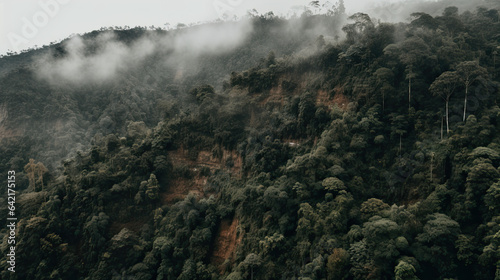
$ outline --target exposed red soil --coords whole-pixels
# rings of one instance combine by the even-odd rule
[[[7,129],[5,126],[1,125],[0,126],[0,140],[5,139],[9,139],[17,137],[24,135],[23,134],[21,131],[12,129]]]
[[[337,106],[343,110],[346,110],[348,105],[350,102],[348,98],[344,95],[344,91],[342,87],[336,87],[334,88],[335,94],[333,98],[332,103],[337,105]]]
[[[322,105],[326,106],[331,109],[334,105],[336,105],[343,110],[345,110],[350,102],[347,98],[343,93],[343,89],[341,87],[337,87],[334,89],[335,93],[332,99],[326,90],[318,90],[318,92],[316,98],[316,104],[317,106]]]
[[[207,181],[207,177],[200,177],[202,176],[191,179],[178,178],[170,182],[169,186],[167,191],[160,194],[161,201],[166,204],[172,204],[185,198],[188,194],[193,194],[199,197],[205,197],[205,192],[204,194],[203,187]]]
[[[181,166],[183,165],[188,166],[189,169],[195,173],[199,171],[199,168],[203,167],[207,167],[212,171],[220,169],[225,169],[228,161],[232,160],[233,164],[231,171],[233,171],[233,174],[238,174],[241,172],[242,162],[242,157],[235,151],[229,151],[225,149],[222,149],[222,157],[220,158],[215,157],[212,152],[206,151],[201,151],[199,152],[196,160],[190,159],[188,155],[189,153],[181,147],[181,148],[175,151],[170,152],[169,155],[172,160],[172,163],[177,166]]]
[[[233,151],[223,150],[222,162],[224,166],[225,166],[227,162],[231,160],[233,164],[231,168],[232,174],[237,177],[240,178],[241,176],[241,172],[243,163],[243,159],[241,155],[240,155],[235,151]]]
[[[196,161],[189,158],[189,152],[181,147],[180,149],[170,152],[169,155],[174,166],[186,166],[194,176],[189,179],[180,177],[172,180],[169,185],[167,191],[160,194],[162,203],[171,204],[183,199],[190,194],[194,194],[199,197],[206,197],[210,194],[204,192],[204,187],[207,182],[207,177],[200,174],[201,168],[209,168],[211,173],[215,171],[215,170],[226,169],[236,176],[241,176],[242,158],[236,151],[229,151],[222,148],[222,155],[220,159],[214,156],[212,152],[204,151],[199,152]],[[232,161],[233,165],[230,169],[226,167],[226,162]]]
[[[193,173],[193,178],[188,179],[180,177],[171,181],[168,187],[168,190],[160,194],[161,201],[166,204],[171,204],[184,199],[188,194],[193,194],[199,197],[206,197],[210,194],[205,192],[204,187],[207,182],[207,177],[200,174],[200,170],[204,167],[209,168],[211,172],[220,169],[225,169],[231,171],[232,175],[241,176],[242,158],[236,151],[229,151],[222,148],[222,156],[219,158],[215,157],[212,152],[206,151],[199,152],[195,161],[189,158],[189,152],[182,148],[171,152],[169,155],[174,166],[186,166]],[[225,260],[234,258],[236,249],[241,242],[242,236],[237,234],[238,220],[236,219],[226,219],[221,221],[217,235],[214,241],[213,248],[210,259],[211,263],[219,267],[220,273],[224,273],[224,268],[221,266]],[[227,162],[231,160],[233,164],[231,168],[226,167]]]
[[[329,106],[333,105],[329,95],[327,91],[323,89],[322,90],[318,90],[318,92],[316,96],[316,105],[319,106],[324,105],[329,107]]]
[[[259,102],[259,106],[265,106],[266,104],[270,104],[283,106],[289,96],[299,95],[307,85],[308,75],[298,78],[294,76],[290,75],[284,75],[278,79],[278,86],[272,87],[269,91],[269,95],[263,100]],[[283,89],[282,85],[284,81],[297,81],[299,80],[300,82],[292,91],[288,92]]]
[[[219,267],[219,272],[224,273],[223,269],[221,266],[225,260],[229,259],[234,261],[235,254],[236,250],[242,239],[242,234],[238,234],[238,219],[234,218],[235,219],[225,219],[221,221],[217,235],[217,236],[214,242],[213,250],[211,256],[211,263]]]
[[[269,92],[269,96],[267,97],[258,104],[262,106],[263,106],[270,103],[276,105],[278,105],[283,106],[285,102],[285,95],[283,94],[283,90],[280,82],[278,86],[271,88]]]

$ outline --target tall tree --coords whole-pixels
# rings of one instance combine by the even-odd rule
[[[350,16],[348,19],[354,21],[354,23],[346,24],[342,29],[346,34],[348,44],[354,44],[359,42],[367,30],[373,30],[374,24],[368,14],[359,12]]]
[[[429,89],[433,95],[438,95],[445,100],[446,108],[445,110],[446,114],[446,119],[447,135],[449,132],[449,102],[450,98],[454,92],[458,84],[458,78],[456,72],[452,71],[446,71],[439,76],[431,85]]]
[[[412,108],[411,107],[411,93],[412,83],[412,79],[416,77],[415,73],[413,71],[413,64],[409,64],[406,68],[407,73],[406,77],[408,80],[408,109]]]
[[[418,74],[414,71],[419,69],[429,61],[425,60],[433,55],[427,43],[421,38],[414,36],[407,39],[400,44],[399,57],[400,61],[406,65],[406,78],[408,81],[408,98],[409,102],[408,106],[411,107],[411,101],[412,81]]]
[[[463,116],[463,122],[466,118],[467,102],[468,92],[471,85],[481,77],[487,75],[487,72],[485,68],[481,67],[477,61],[463,61],[456,67],[459,80],[464,85],[465,89],[464,111]]]

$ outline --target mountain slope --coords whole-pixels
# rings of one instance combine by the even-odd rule
[[[2,278],[118,279],[122,277],[142,279],[493,279],[498,272],[500,122],[498,66],[493,59],[498,42],[498,9],[481,9],[460,14],[450,7],[441,17],[418,13],[409,24],[374,23],[367,14],[354,14],[343,28],[347,39],[335,43],[335,25],[329,34],[311,32],[284,42],[275,37],[283,27],[301,23],[304,30],[329,31],[323,28],[307,28],[309,22],[336,23],[335,16],[308,16],[296,21],[265,17],[255,18],[246,43],[225,54],[200,54],[195,68],[208,70],[194,73],[187,63],[181,70],[161,60],[176,51],[153,46],[149,55],[134,51],[138,43],[143,50],[152,37],[112,35],[101,45],[98,33],[91,36],[96,41],[73,41],[36,62],[62,67],[64,60],[91,70],[98,64],[87,64],[111,46],[125,54],[130,67],[122,68],[119,62],[106,80],[83,71],[84,81],[57,71],[44,76],[37,72],[37,65],[22,68],[3,77],[6,119],[19,121],[18,133],[12,121],[3,127],[11,133],[2,142],[17,140],[4,150],[18,158],[4,162],[4,168],[15,168],[21,192],[18,196],[18,254],[23,270],[10,275],[2,258]],[[23,157],[31,157],[18,143],[31,147],[64,147],[63,143],[81,143],[82,149],[64,161],[59,173],[53,169],[39,176]],[[476,77],[467,94],[468,104],[463,121],[465,90],[463,65],[472,65]],[[38,129],[51,129],[52,136],[15,136]],[[32,112],[33,121],[20,122],[26,115],[13,108],[23,107]],[[80,49],[87,61],[72,55],[72,48]],[[446,100],[448,104],[449,133],[444,118]],[[51,148],[37,154],[49,160]],[[7,250],[5,230],[1,249]],[[127,55],[141,56],[139,63]],[[83,149],[91,139],[90,150]]]

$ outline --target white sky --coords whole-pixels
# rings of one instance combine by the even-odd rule
[[[186,24],[213,20],[219,18],[219,14],[215,6],[239,16],[244,15],[250,10],[255,8],[259,13],[265,13],[272,10],[275,14],[286,15],[295,5],[308,5],[310,0],[175,0],[169,0],[71,0],[0,0],[0,54],[4,54],[9,50],[18,51],[32,47],[36,45],[40,46],[55,41],[60,41],[72,34],[89,32],[103,27],[116,26],[158,26],[163,27],[167,22],[174,26],[178,23]],[[357,0],[344,0],[348,12],[356,12],[366,4],[383,1]],[[338,0],[329,0],[333,4]],[[319,1],[324,4],[327,1]]]

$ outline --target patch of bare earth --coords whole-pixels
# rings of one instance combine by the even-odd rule
[[[337,105],[340,109],[344,110],[347,109],[347,106],[350,102],[347,98],[343,93],[343,88],[337,86],[334,90],[335,94],[334,94],[333,98],[329,96],[331,95],[325,90],[318,90],[318,92],[316,98],[316,106],[323,105],[331,109],[335,105]]]
[[[280,82],[279,85],[270,89],[268,97],[261,101],[259,105],[263,106],[267,104],[271,104],[283,106],[285,102],[285,95],[284,97],[282,86]]]
[[[167,191],[161,193],[161,199],[163,203],[171,204],[184,199],[188,194],[193,194],[199,197],[207,197],[211,194],[205,192],[204,187],[206,185],[208,177],[201,174],[202,168],[208,168],[211,173],[217,170],[224,169],[229,171],[235,176],[241,176],[242,158],[236,151],[229,151],[222,148],[222,156],[219,158],[215,157],[212,152],[204,151],[200,151],[195,161],[191,159],[190,160],[188,151],[181,148],[175,151],[172,151],[169,155],[174,166],[186,166],[194,176],[191,178],[185,178],[181,177],[173,179],[169,184]]]
[[[1,125],[0,126],[0,140],[6,139],[11,140],[16,140],[12,138],[14,138],[18,137],[23,135],[23,133],[21,131],[12,129],[7,129],[5,126]]]
[[[203,188],[207,181],[206,177],[201,176],[191,179],[181,178],[177,178],[171,181],[169,185],[168,190],[160,195],[162,202],[166,204],[172,204],[176,202],[184,199],[187,195],[192,194],[199,197],[205,197],[205,192],[204,194]]]
[[[271,88],[266,98],[265,98],[259,102],[260,107],[269,104],[280,106],[282,106],[287,102],[287,98],[291,96],[298,95],[304,91],[302,90],[306,87],[308,75],[302,76],[298,78],[292,75],[284,75],[278,79],[278,85]],[[287,90],[283,88],[283,82],[290,82],[292,81],[296,82],[299,81],[293,90]]]
[[[348,98],[344,95],[344,92],[343,87],[336,87],[335,89],[334,87],[335,94],[333,99],[333,103],[343,110],[346,110],[348,105],[350,102]]]
[[[242,234],[238,234],[238,226],[239,224],[238,219],[234,218],[235,219],[225,219],[221,221],[218,232],[213,245],[213,250],[211,256],[211,263],[218,267],[221,274],[225,272],[222,264],[227,260],[234,261],[235,253],[238,246],[241,242],[242,238]]]

